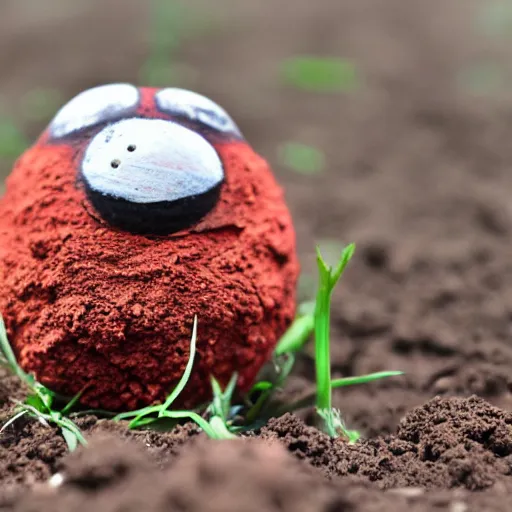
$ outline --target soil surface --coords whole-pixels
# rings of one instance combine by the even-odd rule
[[[512,106],[510,34],[496,26],[507,17],[487,0],[260,0],[256,2],[216,0],[214,13],[206,0],[188,3],[202,16],[216,19],[213,28],[184,41],[175,54],[176,83],[213,97],[229,111],[253,146],[270,161],[285,190],[296,225],[303,272],[302,299],[308,299],[315,282],[314,245],[318,242],[332,260],[345,242],[356,241],[357,252],[333,301],[333,365],[336,376],[400,369],[406,376],[338,391],[334,399],[349,427],[361,429],[365,439],[353,446],[331,439],[307,424],[310,414],[280,417],[247,439],[222,443],[209,441],[190,424],[169,433],[128,432],[124,425],[90,416],[77,420],[91,443],[69,456],[58,432],[38,423],[21,421],[5,430],[0,439],[0,510],[193,511],[450,511],[508,510],[512,481],[512,238],[512,147],[510,140]],[[98,1],[85,3],[51,0],[64,14],[50,18],[43,9],[35,20],[22,7],[25,3],[11,0],[0,7],[0,44],[12,50],[1,55],[0,92],[13,106],[24,91],[34,86],[57,86],[69,96],[95,83],[126,80],[135,82],[148,51],[148,16],[136,1]],[[281,60],[301,54],[342,56],[357,63],[360,86],[352,93],[315,94],[294,89],[280,79]],[[326,153],[326,170],[314,175],[300,175],[284,167],[279,158],[279,145],[289,140],[314,145]],[[284,398],[310,391],[314,369],[309,347],[299,362]],[[7,419],[13,398],[22,393],[13,377],[0,379],[1,414]],[[41,126],[27,126],[36,133]]]

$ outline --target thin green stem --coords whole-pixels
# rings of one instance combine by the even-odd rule
[[[331,409],[331,378],[329,336],[330,314],[330,295],[329,284],[327,280],[328,275],[321,272],[321,281],[317,297],[317,303],[315,311],[315,350],[317,393],[317,407],[320,409]]]
[[[317,262],[319,273],[319,285],[314,316],[315,322],[315,358],[317,387],[316,402],[317,411],[324,420],[324,425],[331,436],[336,421],[326,420],[331,417],[332,403],[332,392],[330,358],[330,317],[331,295],[338,281],[343,273],[355,250],[354,244],[350,244],[343,250],[339,262],[334,270],[326,264],[318,247],[317,250]]]

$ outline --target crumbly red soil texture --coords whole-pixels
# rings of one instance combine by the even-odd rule
[[[336,376],[391,369],[406,370],[405,377],[338,391],[334,397],[349,427],[362,430],[365,440],[353,446],[330,440],[295,417],[284,416],[244,443],[218,445],[206,441],[191,425],[171,433],[128,433],[124,426],[89,417],[79,420],[92,445],[68,458],[63,441],[53,429],[24,421],[1,436],[2,507],[6,510],[67,510],[86,506],[102,511],[136,509],[182,511],[210,510],[413,511],[510,511],[510,456],[512,272],[510,253],[512,245],[510,120],[512,104],[507,72],[512,48],[500,22],[506,17],[484,10],[495,4],[486,0],[292,0],[247,2],[218,0],[214,6],[219,28],[183,45],[172,68],[184,71],[181,84],[211,96],[228,109],[258,152],[268,157],[284,188],[295,223],[304,278],[301,297],[309,299],[314,288],[314,243],[320,242],[327,256],[339,253],[339,244],[356,241],[357,252],[333,301],[333,365]],[[94,83],[123,80],[134,82],[139,64],[145,39],[140,2],[127,0],[111,19],[104,15],[116,0],[91,0],[85,8],[86,24],[69,14],[60,32],[48,20],[37,30],[15,30],[15,17],[0,16],[0,37],[19,37],[18,51],[4,52],[1,82],[14,98],[16,80],[45,76],[47,85],[57,76],[69,96]],[[288,87],[275,75],[283,59],[301,53],[344,56],[357,64],[360,88],[349,94],[318,95]],[[328,164],[325,172],[305,177],[285,169],[277,159],[279,143],[289,140],[307,143],[324,150]],[[282,399],[292,400],[311,390],[314,373],[310,355],[302,357]],[[0,399],[20,395],[13,380],[1,379]],[[71,50],[84,49],[77,66],[65,66]],[[65,482],[55,490],[44,482],[59,471]],[[73,38],[74,45],[60,46],[64,33]],[[482,82],[483,71],[492,69],[494,79]],[[189,0],[204,10],[213,3]],[[44,56],[41,40],[53,41]],[[112,32],[119,34],[118,47],[112,46]],[[119,48],[131,58],[118,59]],[[90,40],[90,26],[95,26],[95,40]],[[104,69],[95,56],[104,54]],[[13,12],[21,2],[10,1]]]
[[[206,401],[211,395],[210,374],[225,385],[236,371],[239,375],[238,387],[246,392],[295,313],[295,288],[298,271],[294,233],[281,188],[277,185],[265,161],[256,155],[245,142],[222,143],[216,146],[225,168],[225,180],[217,206],[194,227],[165,237],[147,237],[116,230],[98,219],[77,183],[77,165],[87,144],[51,144],[44,137],[20,158],[8,179],[6,193],[0,204],[0,283],[3,291],[0,303],[8,334],[21,366],[50,388],[71,397],[83,389],[82,404],[108,410],[133,409],[164,399],[181,377],[189,356],[193,319],[198,316],[197,358],[188,388],[181,400],[183,406],[194,407]]]

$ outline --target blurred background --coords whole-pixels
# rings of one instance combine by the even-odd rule
[[[371,430],[388,428],[386,417],[398,418],[401,412],[435,393],[470,389],[510,406],[512,384],[507,384],[512,354],[501,342],[511,339],[512,268],[509,262],[512,236],[512,142],[512,0],[0,0],[0,184],[9,172],[16,157],[32,142],[62,104],[82,90],[103,83],[128,81],[140,85],[185,87],[207,95],[228,110],[254,148],[268,159],[283,187],[296,224],[299,253],[303,268],[299,297],[310,299],[316,275],[314,246],[319,243],[327,259],[333,261],[344,243],[356,241],[356,256],[334,301],[333,330],[335,338],[345,341],[332,347],[335,372],[349,376],[379,370],[404,369],[408,374],[408,387],[390,382],[385,401],[371,393],[351,404],[340,404],[349,419]],[[482,357],[481,339],[496,367],[482,362],[476,374],[466,372],[465,363]]]
[[[103,83],[125,81],[143,85],[187,87],[211,97],[230,112],[252,145],[270,161],[281,183],[285,186],[297,224],[302,252],[310,255],[314,240],[321,239],[328,253],[348,239],[364,239],[365,232],[395,231],[416,220],[422,227],[434,202],[451,200],[451,192],[461,195],[475,183],[474,176],[496,177],[496,168],[510,163],[507,136],[502,130],[512,115],[512,50],[512,0],[214,0],[1,0],[0,13],[0,191],[16,157],[33,141],[63,103],[84,89]]]

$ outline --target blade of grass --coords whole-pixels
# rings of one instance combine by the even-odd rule
[[[320,279],[315,311],[315,356],[317,387],[317,409],[331,409],[331,379],[330,356],[330,308],[331,296],[334,288],[354,253],[355,245],[351,244],[343,250],[339,263],[335,269],[328,267],[323,259],[319,248],[317,248],[317,261]]]
[[[189,419],[195,422],[209,437],[213,439],[217,439],[215,430],[211,426],[205,419],[198,414],[194,412],[190,411],[164,411],[163,416],[168,418],[177,419]]]
[[[164,403],[162,409],[159,414],[160,418],[163,415],[162,412],[168,409],[172,404],[175,400],[181,393],[185,387],[190,377],[192,370],[194,362],[196,350],[197,328],[197,314],[194,319],[192,335],[190,343],[190,352],[188,361],[184,372],[180,380],[177,385],[168,397]]]
[[[301,316],[295,319],[289,328],[281,338],[278,343],[274,353],[278,356],[288,353],[295,353],[301,350],[309,338],[314,329],[315,322],[315,318],[313,314],[306,314],[308,315]]]
[[[7,335],[5,324],[3,319],[0,314],[0,351],[3,357],[4,362],[16,376],[26,383],[32,386],[33,382],[33,379],[21,369],[17,363],[16,357],[8,340]]]
[[[228,428],[224,420],[218,416],[215,416],[211,418],[209,423],[211,428],[214,433],[215,439],[235,439],[236,435],[232,434]]]
[[[360,376],[332,379],[331,383],[332,388],[338,388],[367,383],[385,378],[390,377],[403,375],[405,373],[401,371],[384,371]]]
[[[189,380],[192,370],[196,351],[197,329],[197,317],[195,315],[190,345],[190,352],[188,361],[184,372],[180,380],[163,404],[146,407],[142,409],[118,414],[112,419],[116,421],[133,418],[127,427],[131,429],[137,428],[155,423],[161,418],[180,419],[190,419],[198,424],[210,437],[218,435],[208,422],[194,411],[170,411],[169,408],[183,390]],[[230,394],[234,389],[234,383],[230,384],[227,390]],[[157,418],[148,418],[148,416],[157,413]],[[220,387],[217,382],[218,391]],[[218,407],[222,407],[221,403]]]
[[[62,427],[61,430],[63,436],[67,444],[69,451],[73,451],[77,448],[78,444],[78,441],[76,435],[65,427]]]
[[[60,411],[63,416],[66,416],[70,411],[78,402],[84,391],[83,389],[82,391],[78,392],[67,404],[64,408]]]
[[[298,173],[306,175],[319,174],[325,167],[325,155],[321,150],[298,142],[289,141],[281,144],[278,149],[278,152],[281,163],[286,167]]]
[[[3,433],[8,427],[14,423],[23,416],[27,414],[29,412],[26,410],[22,410],[16,414],[5,423],[3,425],[0,429],[0,433]]]
[[[85,445],[86,441],[79,429],[70,419],[63,416],[72,407],[79,397],[75,397],[61,412],[52,409],[53,402],[56,395],[50,390],[36,381],[34,377],[24,372],[18,364],[13,350],[8,340],[4,321],[0,314],[0,361],[8,367],[12,373],[25,382],[30,389],[32,393],[28,395],[24,402],[14,400],[19,411],[4,427],[26,414],[27,414],[45,424],[54,423],[61,431],[68,445],[70,451],[74,450],[79,443]]]
[[[311,56],[305,55],[292,57],[286,60],[282,63],[281,70],[282,75],[286,83],[292,86],[306,91],[327,93],[342,92],[351,92],[357,89],[359,80],[357,70],[355,64],[349,60],[336,57],[331,57]]]
[[[234,373],[224,391],[222,390],[218,381],[213,377],[211,377],[211,382],[213,394],[213,400],[208,410],[212,411],[213,416],[218,416],[226,423],[229,416],[232,404],[232,400],[238,378],[238,374]]]

